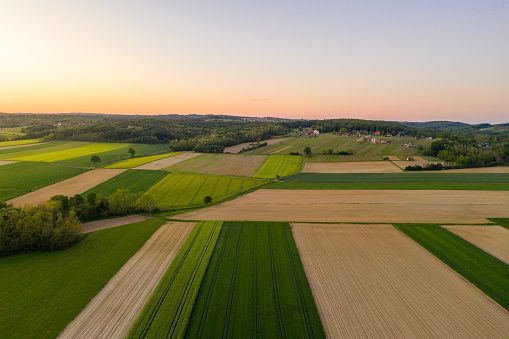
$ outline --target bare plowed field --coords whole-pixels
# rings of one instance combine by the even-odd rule
[[[139,215],[128,215],[130,216],[118,217],[119,218],[106,219],[84,223],[81,226],[82,233],[88,233],[110,228],[122,226],[124,225],[136,223],[149,219],[150,218],[145,216]]]
[[[372,161],[370,162],[342,162],[320,163],[306,163],[304,167],[303,172],[314,173],[398,173],[402,170],[389,161]]]
[[[405,338],[455,338],[476,337],[505,338],[509,332],[509,313],[427,251],[390,225],[339,225],[293,224],[293,233],[327,336],[331,338],[380,338],[384,337]]]
[[[135,169],[155,170],[159,170],[178,163],[192,158],[197,156],[201,154],[202,153],[184,153],[162,159],[155,161],[136,167]]]
[[[192,220],[240,220],[283,221],[367,222],[402,223],[411,222],[420,223],[481,223],[486,222],[485,218],[492,217],[507,217],[509,202],[509,192],[505,191],[427,190],[275,190],[261,189],[233,200],[208,208],[184,214],[180,218]]]
[[[224,149],[224,153],[238,153],[243,149],[249,147],[252,143],[250,142],[246,142],[248,143],[244,143],[231,146]],[[272,138],[274,139],[270,139],[262,141],[260,142],[262,143],[266,142],[268,147],[269,146],[278,143],[286,139],[284,138]]]
[[[134,322],[142,310],[145,304],[173,259],[181,245],[193,227],[194,223],[167,223],[160,228],[144,245],[120,270],[71,323],[64,329],[59,338],[125,338]]]
[[[11,203],[15,206],[19,206],[27,204],[32,205],[39,204],[49,200],[52,196],[60,194],[70,196],[84,192],[113,177],[125,171],[124,169],[96,169],[84,173],[48,186],[42,188],[11,200],[7,203]]]
[[[488,253],[509,264],[509,230],[503,227],[494,225],[492,226],[480,226],[458,225],[454,225],[450,226],[446,226],[447,229],[467,241]]]

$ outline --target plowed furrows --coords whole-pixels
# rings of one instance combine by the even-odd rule
[[[126,336],[140,312],[174,257],[180,246],[193,227],[194,223],[168,223],[160,228],[147,242],[120,270],[108,283],[103,289],[67,327],[60,335],[61,338],[122,338]]]
[[[459,276],[439,260],[390,225],[336,225],[294,224],[293,229],[295,240],[305,268],[326,333],[331,337],[507,337],[509,330],[509,313]]]

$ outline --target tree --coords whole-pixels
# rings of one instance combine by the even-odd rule
[[[128,151],[129,155],[130,153],[131,158],[134,157],[135,153],[135,150],[133,148],[129,148]]]
[[[207,205],[209,205],[212,201],[212,197],[208,195],[203,198],[203,202]]]
[[[95,164],[94,165],[98,166],[96,165],[98,164],[101,162],[101,158],[99,156],[95,155],[94,154],[91,158],[91,162]]]
[[[305,156],[310,156],[312,153],[311,148],[308,146],[307,145],[304,149],[304,151],[303,151]]]

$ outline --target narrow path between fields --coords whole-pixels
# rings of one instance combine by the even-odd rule
[[[82,311],[64,330],[58,338],[125,338],[154,290],[175,256],[184,240],[193,228],[194,223],[167,223],[161,227],[144,245],[119,271]]]
[[[134,223],[140,222],[145,220],[150,219],[150,217],[139,215],[131,215],[115,218],[101,220],[84,223],[81,226],[82,233],[88,233],[105,229],[112,228]]]

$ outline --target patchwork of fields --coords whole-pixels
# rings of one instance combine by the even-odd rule
[[[262,178],[267,178],[286,177],[297,173],[301,170],[302,164],[302,157],[298,156],[288,155],[290,156],[282,155],[270,155],[265,161],[261,167],[256,173],[253,177]]]
[[[106,168],[113,168],[128,169],[140,166],[154,161],[171,157],[182,153],[180,152],[169,152],[171,153],[166,153],[147,156],[138,157],[132,158],[118,162],[112,164],[105,167]]]
[[[162,179],[169,174],[164,171],[138,170],[128,170],[123,172],[109,180],[102,183],[83,193],[86,194],[94,192],[103,196],[109,196],[119,189],[126,189],[134,193],[143,193]]]

